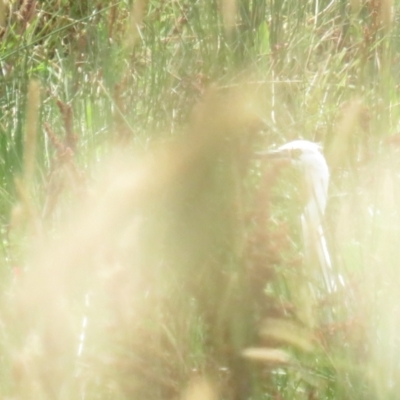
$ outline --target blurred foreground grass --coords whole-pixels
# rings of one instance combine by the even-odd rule
[[[387,0],[339,2],[321,1],[150,1],[53,1],[0,2],[0,122],[1,226],[0,391],[2,398],[123,399],[131,398],[342,399],[397,399],[400,381],[399,298],[399,169],[398,5]],[[348,283],[341,291],[312,300],[308,288],[310,267],[305,265],[298,218],[302,210],[300,174],[254,159],[254,151],[300,137],[322,142],[333,174],[326,223],[333,263]]]

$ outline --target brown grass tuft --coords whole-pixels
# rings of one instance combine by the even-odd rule
[[[71,104],[67,104],[63,102],[58,98],[56,102],[59,109],[64,123],[64,127],[66,135],[65,138],[66,146],[70,148],[74,152],[76,151],[76,147],[78,138],[74,132],[73,125],[73,110]]]

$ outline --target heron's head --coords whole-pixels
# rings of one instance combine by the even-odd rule
[[[275,150],[258,153],[261,156],[270,159],[286,160],[292,165],[301,171],[304,175],[306,186],[306,193],[307,201],[314,200],[319,204],[319,209],[323,211],[325,209],[330,173],[320,145],[314,142],[303,140],[295,140],[279,147]]]
[[[305,140],[295,140],[279,147],[275,150],[258,153],[262,156],[271,159],[287,160],[294,166],[305,170],[305,172],[320,174],[325,175],[329,178],[329,173],[325,158],[322,153],[322,147],[317,143]]]

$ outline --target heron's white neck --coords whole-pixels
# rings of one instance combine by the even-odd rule
[[[304,164],[304,172],[306,188],[307,203],[304,209],[302,217],[302,226],[306,256],[310,259],[314,258],[311,254],[315,254],[322,269],[325,284],[329,292],[333,292],[336,288],[336,284],[331,271],[332,265],[324,233],[323,224],[323,216],[325,212],[327,202],[329,179],[329,171],[324,158],[321,153],[321,159],[318,160],[319,167],[315,168],[314,164]]]
[[[321,224],[323,216],[325,212],[327,201],[329,180],[330,176],[328,167],[322,154],[319,154],[314,157],[318,158],[318,166],[317,168],[313,162],[303,164],[303,171],[305,179],[307,202],[304,211],[304,216],[307,218],[308,222],[317,226]]]

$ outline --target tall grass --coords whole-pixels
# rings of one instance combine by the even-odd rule
[[[399,249],[398,164],[398,6],[390,1],[204,1],[96,1],[0,2],[0,121],[1,323],[0,393],[3,398],[171,398],[396,399],[399,390],[398,267]],[[299,216],[302,212],[301,173],[256,159],[255,152],[297,138],[321,141],[333,175],[325,226],[335,270],[343,276],[347,284],[337,292],[311,296],[308,283],[315,280],[313,269],[304,259]]]

